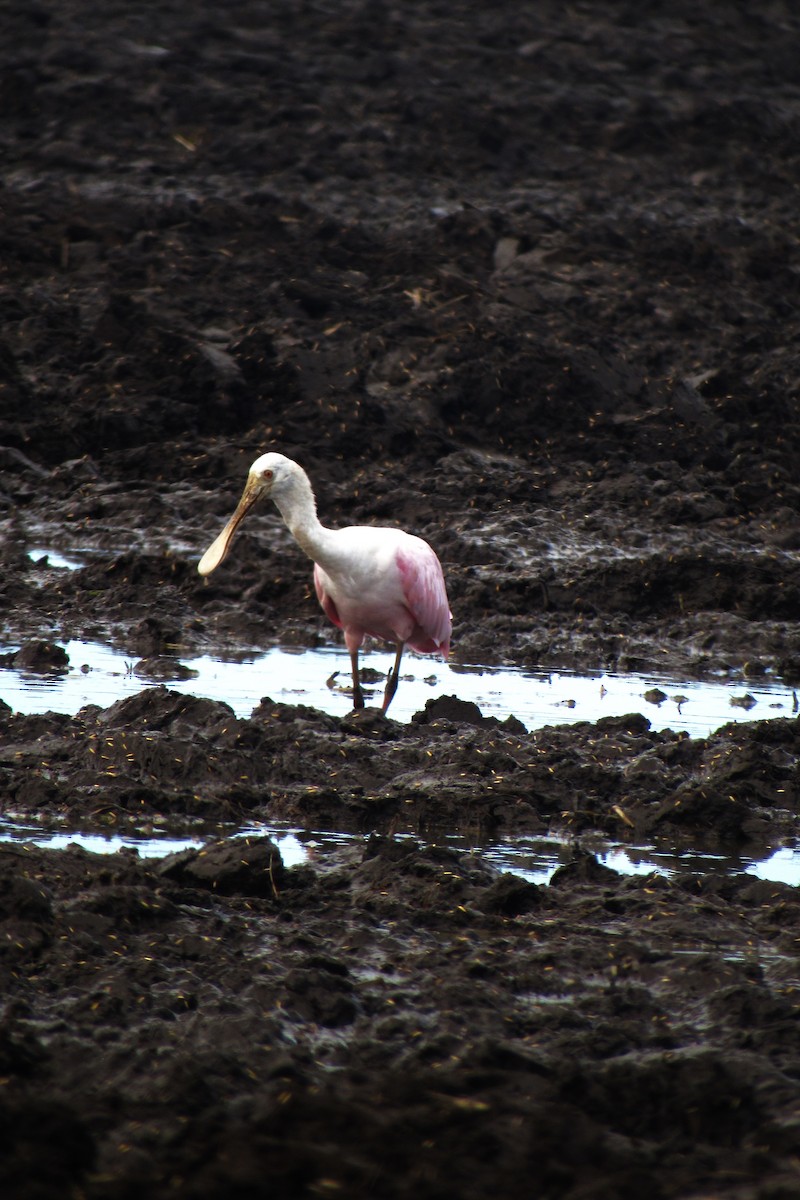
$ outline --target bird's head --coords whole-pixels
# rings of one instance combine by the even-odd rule
[[[279,453],[270,452],[262,455],[254,462],[249,470],[245,493],[252,489],[256,500],[271,496],[280,495],[286,486],[302,471],[294,461]]]
[[[277,501],[292,484],[298,474],[303,474],[297,464],[283,455],[271,452],[261,455],[251,466],[241,498],[232,516],[222,531],[207,550],[198,564],[198,572],[204,576],[208,575],[220,565],[227,555],[234,533],[245,516],[260,501],[270,497]]]

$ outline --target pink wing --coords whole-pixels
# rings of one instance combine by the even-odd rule
[[[342,621],[340,617],[336,606],[334,602],[324,589],[320,576],[320,569],[316,563],[314,566],[314,582],[316,594],[319,602],[325,614],[331,622],[339,628],[343,628]]]
[[[413,634],[409,641],[411,648],[423,653],[440,653],[444,659],[448,657],[452,622],[442,569],[438,558],[430,546],[420,538],[411,537],[397,552],[396,561],[400,572],[406,604],[421,632]]]

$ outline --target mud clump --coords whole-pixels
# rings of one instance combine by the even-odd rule
[[[173,835],[249,827],[249,834],[204,836],[202,845],[162,858],[0,845],[0,929],[5,1007],[0,1046],[10,1118],[1,1170],[11,1194],[47,1195],[77,1185],[89,1195],[170,1194],[178,1176],[187,1195],[215,1196],[234,1172],[241,1195],[257,1190],[267,1169],[282,1197],[338,1188],[352,1195],[439,1195],[447,1177],[463,1195],[529,1194],[531,1170],[558,1195],[581,1194],[599,1178],[625,1195],[656,1178],[661,1195],[682,1195],[703,1172],[736,1173],[756,1194],[762,1178],[791,1179],[796,1142],[798,996],[794,981],[800,901],[796,888],[740,874],[621,875],[599,861],[581,838],[709,846],[721,854],[772,844],[795,828],[800,798],[794,779],[800,734],[794,719],[729,727],[705,741],[651,730],[641,716],[521,733],[447,704],[450,717],[401,725],[367,709],[342,723],[308,709],[268,704],[243,721],[221,704],[179,695],[159,686],[104,710],[90,707],[71,717],[3,715],[2,744],[16,748],[5,782],[15,813],[131,834],[167,821]],[[479,854],[452,850],[443,839],[458,829],[490,836],[561,832],[572,844],[547,887],[492,869]],[[304,860],[287,866],[275,841],[252,831],[279,821],[308,830]],[[372,833],[320,852],[312,832],[321,827]]]
[[[55,675],[68,672],[70,664],[69,657],[64,648],[53,643],[39,640],[34,640],[25,643],[19,650],[0,655],[0,665],[23,672],[40,675]]]
[[[433,1195],[449,1173],[459,1195],[525,1194],[532,1170],[558,1194],[570,1195],[602,1178],[630,1196],[643,1179],[659,1177],[661,1194],[680,1196],[711,1163],[758,1188],[764,1176],[791,1179],[796,1129],[797,996],[786,974],[800,908],[794,888],[734,881],[676,886],[656,877],[623,878],[604,868],[565,867],[550,888],[498,876],[471,857],[411,842],[376,839],[322,871],[304,866],[284,870],[279,889],[252,888],[242,867],[236,889],[209,887],[209,880],[119,854],[110,857],[18,847],[0,851],[4,877],[22,881],[2,894],[5,995],[12,996],[0,1044],[11,1121],[4,1125],[3,1177],[10,1194],[47,1194],[79,1183],[91,1195],[128,1194],[136,1187],[167,1196],[180,1176],[186,1194],[215,1195],[234,1170],[240,1194],[259,1189],[266,1169],[282,1197],[338,1187],[350,1194]]]
[[[316,643],[330,632],[316,609],[309,567],[273,513],[253,516],[225,567],[204,583],[195,564],[236,503],[249,462],[269,448],[297,458],[312,475],[326,522],[400,524],[428,539],[442,558],[454,613],[454,662],[730,680],[743,707],[763,679],[800,680],[800,541],[796,79],[797,19],[786,6],[702,13],[696,5],[605,5],[601,14],[556,6],[271,4],[136,7],[68,0],[56,6],[9,4],[0,13],[0,264],[0,596],[3,668],[46,679],[69,670],[66,642],[103,639],[125,650],[142,690],[110,707],[99,697],[76,714],[21,715],[0,703],[3,820],[29,829],[178,837],[193,844],[165,860],[0,842],[0,1192],[20,1200],[203,1197],[513,1197],[752,1200],[798,1193],[798,889],[725,868],[798,837],[797,718],[729,726],[702,740],[652,728],[641,715],[532,732],[452,696],[437,696],[406,726],[370,710],[343,719],[267,699],[245,720],[223,704],[170,691],[187,656]],[[471,845],[545,833],[563,839],[562,864],[547,885],[493,870],[481,854],[454,849],[454,833]],[[607,842],[718,854],[720,870],[621,876],[601,860]],[[286,862],[275,827],[292,828],[304,853]],[[314,842],[321,829],[341,835],[332,849]]]

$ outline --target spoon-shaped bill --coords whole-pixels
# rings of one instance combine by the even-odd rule
[[[226,557],[235,532],[242,519],[258,500],[260,492],[249,482],[234,513],[222,531],[212,543],[199,561],[197,569],[200,575],[207,576],[217,568]]]
[[[236,526],[231,520],[204,553],[198,564],[197,569],[200,575],[207,576],[217,568],[226,557]]]

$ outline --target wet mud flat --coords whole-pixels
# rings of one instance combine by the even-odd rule
[[[166,827],[173,835],[204,832],[205,845],[159,859],[38,848],[31,843],[0,845],[4,1013],[0,1036],[4,1185],[12,1195],[195,1196],[274,1195],[530,1195],[596,1196],[795,1195],[797,1186],[800,894],[786,884],[718,872],[625,877],[601,865],[590,849],[599,834],[730,850],[786,837],[797,821],[799,726],[792,718],[729,727],[706,740],[650,730],[639,715],[526,734],[512,718],[500,724],[454,698],[434,701],[408,726],[368,709],[341,721],[308,709],[264,702],[249,720],[237,719],[227,706],[158,688],[76,717],[2,715],[3,770],[15,817],[119,832]],[[473,833],[572,832],[572,855],[544,887],[487,867],[480,854],[456,852],[437,841],[437,830]],[[289,868],[270,837],[229,835],[232,827],[282,818],[306,829],[349,829],[365,836]]]
[[[236,503],[249,462],[269,448],[295,456],[309,472],[329,523],[398,523],[429,539],[443,560],[454,617],[454,660],[540,668],[655,672],[693,679],[800,681],[800,588],[798,152],[797,17],[790,5],[586,5],[283,3],[97,5],[8,3],[0,13],[0,650],[32,673],[64,670],[58,647],[73,639],[104,641],[150,663],[328,640],[306,564],[273,514],[254,515],[225,568],[203,584],[195,564]],[[407,725],[368,712],[341,720],[266,699],[246,721],[222,705],[155,687],[110,707],[32,716],[0,711],[1,815],[49,827],[203,833],[207,848],[160,861],[0,844],[0,1188],[13,1197],[309,1196],[781,1198],[799,1196],[798,895],[790,886],[718,872],[624,878],[595,861],[597,837],[726,851],[789,844],[797,837],[798,726],[793,717],[723,729],[705,740],[651,730],[639,716],[528,733],[443,696]],[[542,888],[440,844],[459,829],[478,838],[551,831],[573,838],[573,858]],[[237,826],[270,820],[361,835],[350,845],[287,868],[269,839],[233,837]]]
[[[105,860],[77,851],[2,850],[6,946],[3,987],[14,996],[3,1024],[3,1178],[9,1195],[198,1195],[354,1195],[363,1196],[531,1194],[580,1195],[795,1195],[797,1108],[796,891],[779,885],[708,878],[672,886],[657,878],[624,879],[580,856],[545,888],[489,873],[477,860],[374,836],[361,851],[323,872],[299,867],[283,874],[273,847],[257,842],[211,849],[205,860],[154,868],[122,854]]]

